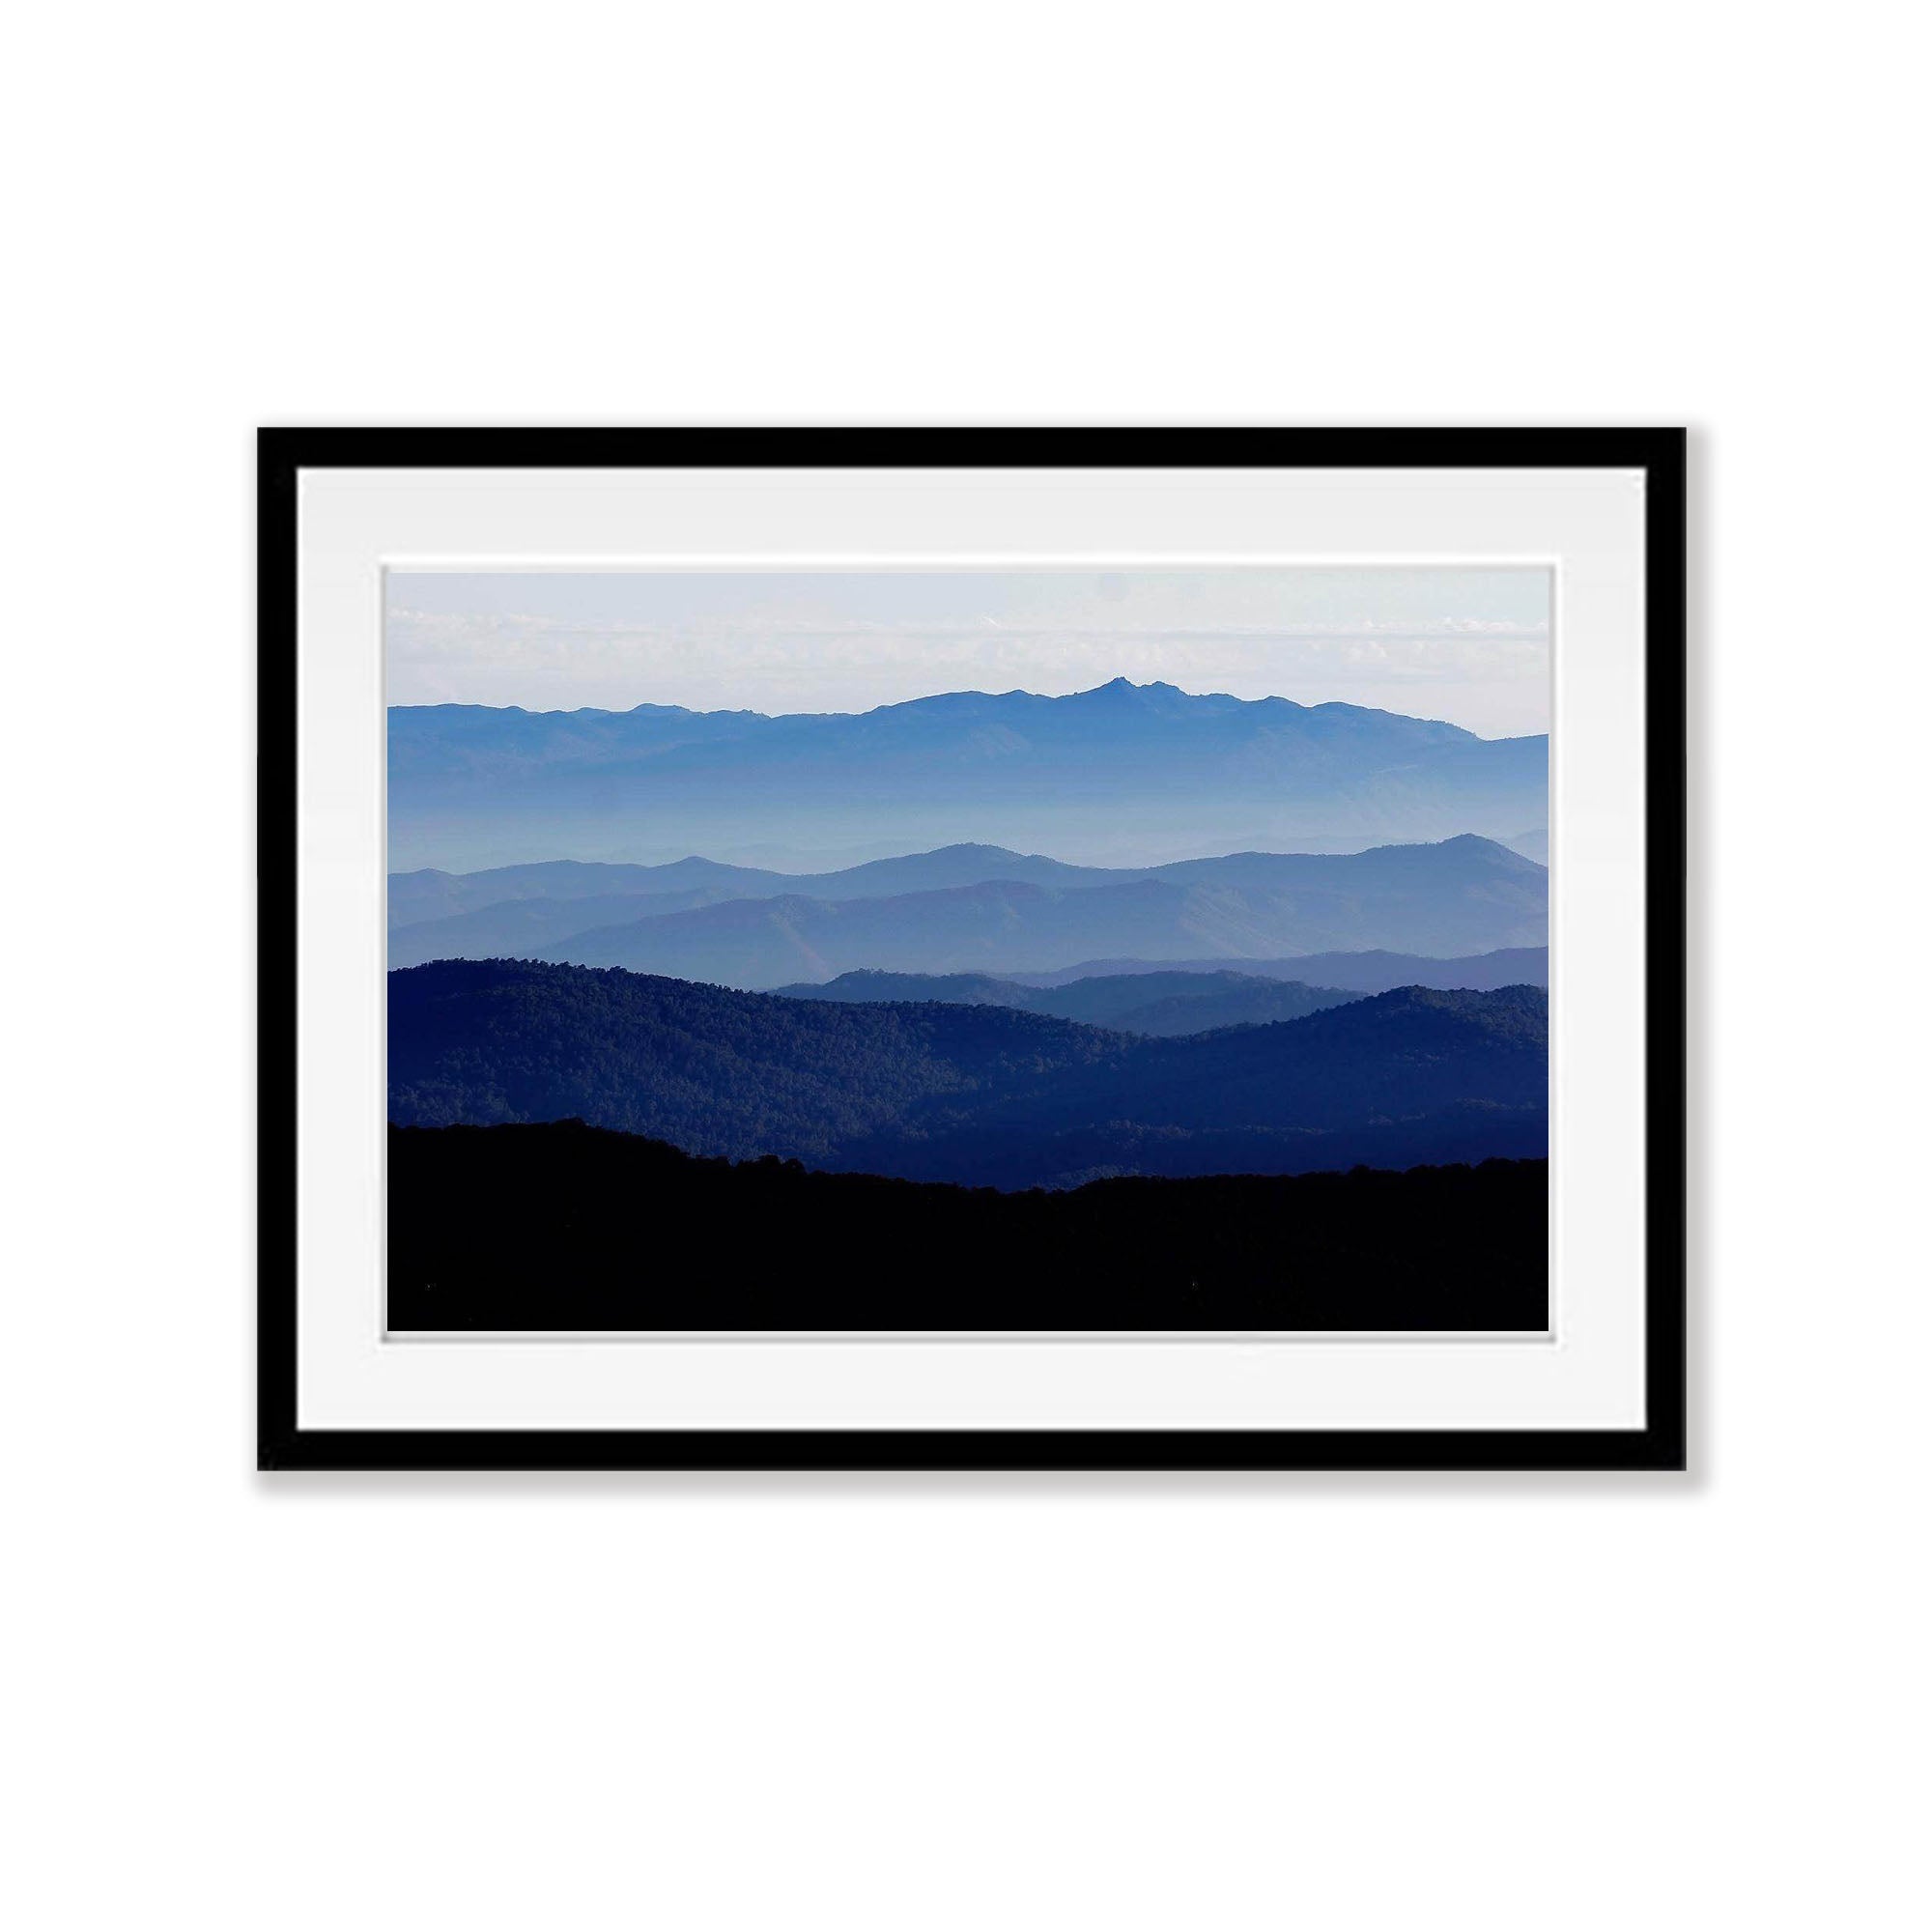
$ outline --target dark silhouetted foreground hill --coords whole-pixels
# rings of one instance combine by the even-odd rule
[[[566,1123],[486,1128],[390,1129],[388,1324],[395,1329],[940,1330],[1542,1329],[1547,1323],[1547,1166],[1541,1160],[1314,1176],[1099,1180],[1069,1192],[1008,1193],[810,1171],[793,1164],[696,1159],[662,1143]]]
[[[1070,1184],[1110,1173],[1265,1173],[1541,1155],[1547,1151],[1547,995],[1527,986],[1482,993],[1401,989],[1289,1021],[1173,1038],[1139,1037],[1009,1008],[920,1003],[850,1004],[745,993],[675,980],[524,961],[445,961],[389,975],[390,1119],[405,1125],[482,1124],[569,1119],[663,1139],[696,1154],[799,1157],[821,1167],[1017,1188]]]

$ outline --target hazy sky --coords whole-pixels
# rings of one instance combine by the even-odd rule
[[[462,702],[550,710],[658,703],[767,712],[855,712],[933,693],[973,689],[1064,695],[1122,676],[1248,697],[1279,696],[1309,703],[1334,699],[1451,722],[1489,737],[1548,729],[1550,581],[1546,569],[1395,567],[1086,571],[390,573],[387,582],[387,691],[391,704]]]

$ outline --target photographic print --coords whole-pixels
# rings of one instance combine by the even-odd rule
[[[1674,1468],[1684,1462],[1684,437],[1678,431],[282,430],[261,436],[261,1241],[259,1455],[263,1467],[752,1469]]]
[[[388,1324],[393,1331],[1514,1331],[1548,1326],[1549,570],[1397,566],[1358,568],[387,572]]]

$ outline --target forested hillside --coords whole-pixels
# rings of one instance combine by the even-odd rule
[[[854,1004],[743,993],[668,979],[528,962],[443,962],[389,975],[390,1119],[402,1124],[487,1123],[569,1119],[662,1138],[696,1154],[794,1156],[822,1167],[1023,1187],[1118,1171],[1175,1174],[1272,1172],[1541,1154],[1547,1136],[1547,998],[1538,988],[1465,993],[1403,989],[1276,1024],[1174,1038],[1143,1038],[1009,1008],[920,1003]]]

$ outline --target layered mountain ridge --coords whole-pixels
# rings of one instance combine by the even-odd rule
[[[817,1168],[1015,1188],[1072,1185],[1103,1174],[1279,1173],[1543,1155],[1547,1150],[1547,995],[1532,986],[1480,993],[1404,988],[1279,1022],[1177,1037],[1141,1037],[1009,1007],[831,1001],[740,992],[666,978],[529,962],[450,962],[389,975],[389,1114],[398,1125],[485,1124],[567,1119],[661,1139],[697,1155],[796,1158]]]
[[[1300,704],[1281,696],[1250,700],[1122,680],[1061,697],[1020,692],[939,694],[857,714],[766,714],[643,705],[630,711],[536,712],[464,705],[395,707],[389,713],[388,823],[392,865],[458,869],[521,859],[624,860],[666,845],[725,853],[768,841],[777,824],[805,850],[869,840],[887,821],[906,845],[948,843],[966,823],[990,843],[1039,843],[1086,863],[1117,863],[1215,848],[1438,839],[1463,830],[1507,839],[1547,822],[1548,738],[1484,739],[1452,724],[1340,703]]]
[[[461,875],[426,870],[391,878],[390,965],[407,966],[445,957],[542,957],[561,963],[611,965],[752,988],[834,978],[845,971],[1047,973],[1085,959],[1238,962],[1377,950],[1439,957],[1542,945],[1547,931],[1548,871],[1497,842],[1464,834],[1434,844],[1385,846],[1347,855],[1246,852],[1129,868],[1095,868],[983,845],[951,846],[819,875],[797,876],[690,859],[663,867],[608,867],[564,861]]]
[[[1355,992],[1232,972],[1130,974],[1089,978],[1047,988],[980,974],[921,975],[861,970],[845,974],[821,985],[799,984],[772,989],[781,996],[860,1003],[919,1002],[1017,1008],[1132,1034],[1177,1036],[1293,1018],[1361,997]]]

